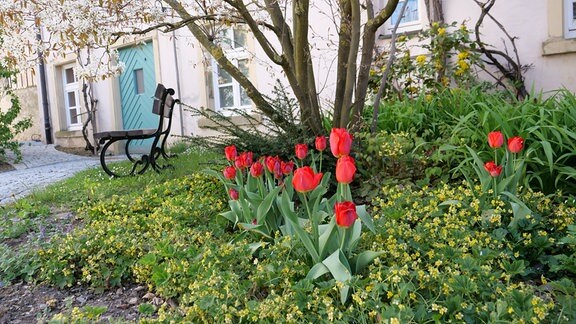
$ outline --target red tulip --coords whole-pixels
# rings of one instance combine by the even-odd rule
[[[273,173],[276,168],[277,163],[279,165],[281,161],[280,160],[278,156],[274,157],[270,156],[267,156],[265,159],[265,163],[267,168],[269,172]]]
[[[516,136],[509,139],[508,140],[508,149],[513,153],[519,153],[523,148],[524,144],[524,140],[522,137]]]
[[[493,161],[489,161],[484,164],[484,167],[489,174],[493,177],[496,177],[500,175],[502,170],[502,166],[500,166],[496,165]]]
[[[345,155],[349,155],[352,143],[352,136],[348,133],[346,129],[342,128],[332,128],[330,136],[330,148],[333,155],[338,158]]]
[[[339,183],[344,183],[348,184],[352,182],[356,171],[355,162],[353,158],[349,156],[343,156],[338,159],[336,166],[336,178]]]
[[[293,186],[296,191],[303,193],[311,191],[315,189],[319,184],[322,178],[322,173],[314,173],[313,169],[308,166],[304,166],[304,167],[296,169],[292,181]]]
[[[349,201],[342,202],[337,202],[334,207],[334,210],[336,218],[336,224],[341,227],[347,228],[353,225],[358,216],[357,217],[356,207],[354,203]]]
[[[229,191],[229,195],[232,200],[238,200],[239,196],[239,192],[235,189],[234,188],[230,188]]]
[[[321,151],[325,150],[326,146],[326,137],[324,136],[317,136],[315,140],[315,146],[316,150]]]
[[[263,164],[258,161],[252,164],[250,168],[250,172],[253,177],[257,177],[261,176],[264,170]]]
[[[242,169],[250,167],[252,165],[253,157],[253,153],[251,152],[244,152],[237,156],[235,160],[235,164],[237,168]]]
[[[490,147],[494,148],[498,148],[502,146],[504,142],[504,138],[503,134],[499,131],[493,131],[495,132],[490,132],[488,135],[488,142]]]
[[[234,161],[237,155],[237,151],[235,146],[233,145],[231,145],[224,148],[226,159],[229,161]]]
[[[236,169],[230,165],[223,170],[223,173],[225,178],[230,180],[234,178],[235,178],[236,174]]]
[[[287,162],[282,161],[281,164],[281,170],[284,175],[288,175],[289,174],[293,171],[294,167],[294,162],[291,161]]]
[[[301,160],[302,160],[306,157],[308,150],[308,148],[306,144],[296,144],[295,149],[295,153],[297,158]]]

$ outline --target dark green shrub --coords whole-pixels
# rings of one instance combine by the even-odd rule
[[[186,110],[197,116],[209,121],[205,128],[219,133],[215,136],[203,137],[193,136],[184,138],[197,146],[209,148],[222,153],[225,146],[236,145],[238,152],[247,151],[253,152],[257,156],[279,156],[286,160],[293,157],[295,145],[299,143],[314,144],[314,138],[303,129],[298,117],[297,104],[295,100],[289,96],[281,86],[277,85],[273,92],[274,100],[271,100],[272,105],[278,114],[282,115],[284,119],[292,123],[293,127],[288,130],[282,129],[259,113],[253,114],[244,110],[232,110],[233,116],[226,115],[212,110],[199,109],[187,106]]]

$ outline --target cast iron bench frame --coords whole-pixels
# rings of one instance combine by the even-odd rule
[[[139,129],[129,130],[107,131],[95,133],[94,137],[102,146],[100,153],[100,162],[103,169],[107,174],[113,177],[118,177],[144,173],[150,165],[157,172],[172,166],[169,164],[161,165],[157,163],[160,156],[166,160],[176,156],[166,153],[166,142],[170,132],[171,128],[173,110],[175,105],[179,100],[173,98],[175,91],[171,88],[165,88],[163,84],[158,84],[155,92],[152,113],[160,116],[157,129]],[[122,140],[126,140],[125,149],[125,154],[129,160],[133,164],[129,174],[123,174],[115,172],[108,167],[106,159],[106,153],[108,148],[114,143]],[[147,154],[143,154],[139,159],[134,158],[129,149],[130,143],[134,140],[150,139],[154,139],[149,151]],[[166,125],[164,119],[167,119]]]

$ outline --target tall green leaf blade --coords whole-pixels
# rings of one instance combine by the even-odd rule
[[[357,274],[361,271],[367,266],[374,261],[374,259],[383,254],[384,254],[384,251],[375,252],[373,251],[365,251],[357,255],[354,259],[353,257],[352,263],[354,266],[355,270],[355,274]]]
[[[290,209],[290,201],[287,193],[283,191],[282,198],[282,202],[280,205],[283,214],[286,218],[287,222],[289,222],[292,229],[297,236],[303,244],[312,258],[313,262],[320,262],[319,254],[314,245],[308,233],[304,231],[297,216],[295,212]]]
[[[269,192],[262,202],[260,204],[257,209],[257,215],[256,219],[259,224],[263,223],[272,205],[280,190],[280,187],[276,187],[276,188]]]
[[[312,267],[308,273],[306,277],[308,279],[316,279],[323,275],[327,273],[329,273],[329,269],[321,262],[319,262]]]
[[[376,231],[375,226],[371,217],[367,212],[366,210],[366,206],[364,205],[358,205],[357,207],[356,205],[356,210],[357,214],[360,219],[366,226],[371,232],[376,233]]]

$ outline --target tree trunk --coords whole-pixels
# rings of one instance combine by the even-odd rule
[[[364,27],[362,51],[361,54],[361,60],[355,94],[355,101],[353,107],[351,124],[353,129],[357,129],[361,118],[366,98],[369,79],[369,72],[372,66],[376,34],[377,30],[383,23],[389,19],[396,8],[398,4],[399,0],[389,0],[384,8],[376,15],[371,19],[368,20]],[[368,15],[373,9],[373,1],[368,0],[367,5]]]

